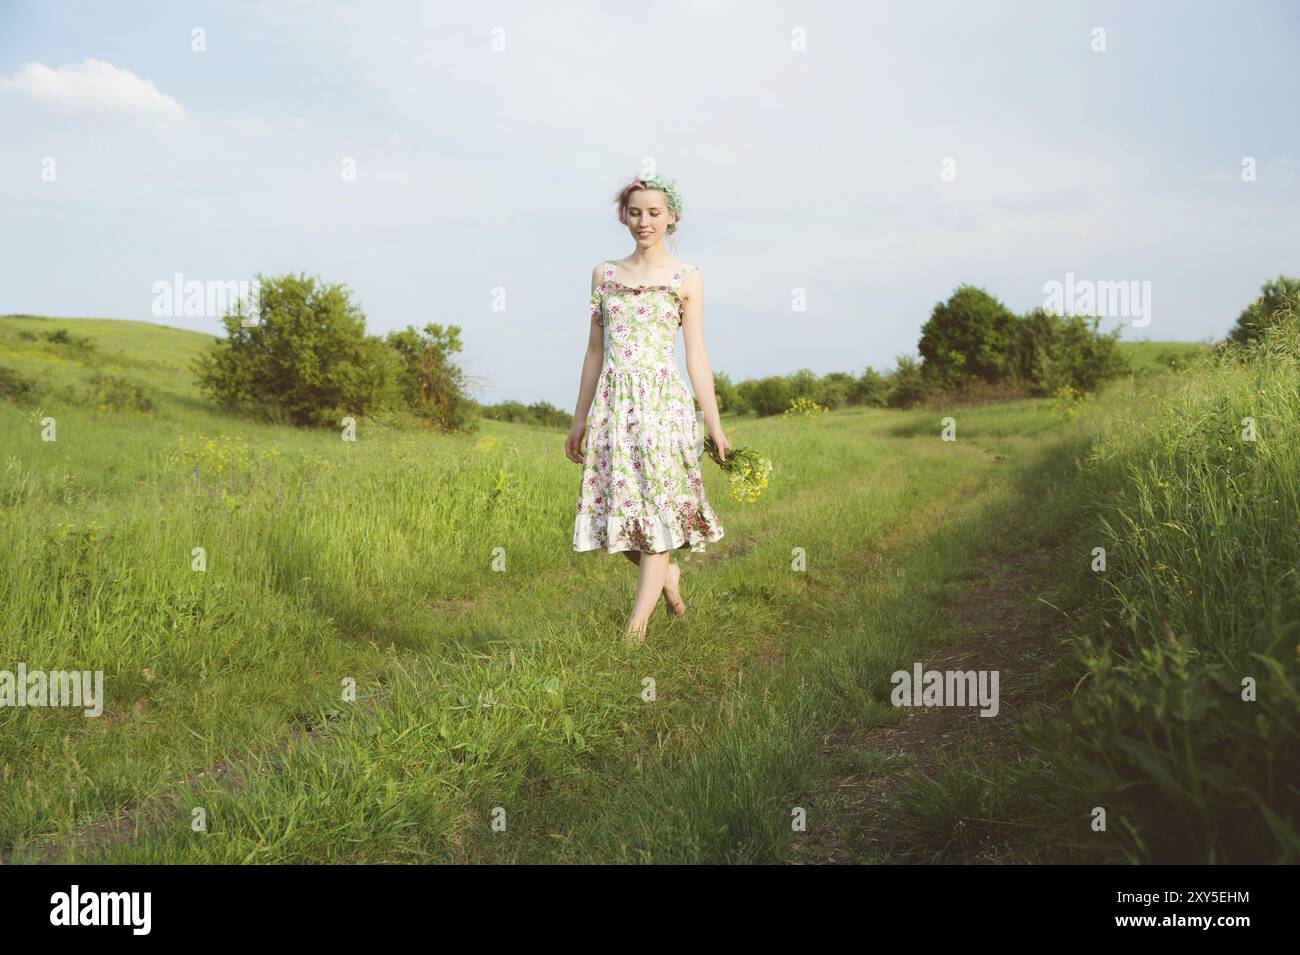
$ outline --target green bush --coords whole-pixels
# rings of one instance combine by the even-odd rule
[[[713,375],[715,396],[720,413],[740,413],[746,410],[739,392],[727,374],[715,371]]]
[[[816,373],[807,368],[803,368],[785,377],[789,390],[789,394],[791,401],[797,398],[813,399],[819,388],[820,379]]]
[[[850,392],[849,400],[850,404],[872,407],[886,407],[889,391],[889,385],[886,377],[868,365],[863,373],[855,382]]]
[[[89,380],[83,394],[84,403],[103,411],[151,413],[154,408],[154,402],[147,387],[127,379],[114,376],[104,376],[97,372]]]
[[[1154,360],[1159,366],[1172,371],[1179,371],[1191,365],[1195,357],[1194,353],[1178,352],[1168,349],[1164,349],[1157,353]]]
[[[401,331],[388,333],[387,342],[398,354],[402,367],[402,391],[407,405],[413,414],[444,431],[469,430],[477,408],[467,394],[467,381],[464,373],[450,358],[462,349],[459,327],[431,323],[421,332],[410,326]]]
[[[1083,392],[1095,391],[1099,385],[1128,371],[1128,365],[1118,347],[1119,328],[1107,333],[1098,333],[1099,317],[1061,316],[1038,307],[1017,321],[1016,364],[1012,376],[1024,382],[1031,396],[1055,395],[1064,386]]]
[[[764,378],[742,382],[737,387],[740,395],[747,408],[762,416],[782,414],[796,396],[788,379],[782,376],[769,376]]]
[[[851,374],[844,372],[830,372],[819,379],[812,398],[818,405],[832,410],[846,406],[850,403],[850,398],[856,387],[857,381]]]
[[[529,406],[513,400],[482,407],[480,411],[481,415],[492,420],[527,424],[551,428],[570,428],[573,422],[573,416],[542,400]]]
[[[939,303],[923,328],[918,350],[923,358],[923,377],[932,391],[965,392],[978,384],[1007,386],[1037,396],[1051,395],[1066,386],[1082,391],[1093,391],[1103,382],[1128,370],[1118,347],[1119,330],[1104,334],[1097,331],[1101,318],[1078,316],[1063,317],[1038,308],[1021,317],[1010,312],[1002,303],[979,288],[963,284],[946,303]]]
[[[95,343],[90,338],[69,333],[66,329],[58,329],[43,333],[44,337],[49,343],[61,346],[71,353],[77,360],[84,360],[96,354],[97,350]]]
[[[923,327],[918,349],[926,369],[927,378],[937,389],[957,388],[975,378],[988,382],[1004,381],[1014,373],[1017,338],[1017,318],[1001,302],[983,290],[969,285],[962,285],[944,302],[937,303],[930,318]]]
[[[910,408],[922,401],[932,390],[922,370],[922,365],[912,356],[904,354],[897,357],[895,370],[888,378],[889,391],[887,398],[887,405],[892,408]]]
[[[51,332],[43,333],[46,340],[52,343],[79,347],[89,349],[94,347],[93,341],[87,337],[70,334],[66,329],[58,329]]]
[[[256,320],[247,326],[243,301],[222,320],[228,337],[193,364],[201,388],[223,408],[272,422],[338,427],[340,419],[403,409],[403,364],[397,352],[378,337],[365,334],[365,316],[342,284],[325,284],[304,275],[286,275],[270,278],[259,276],[260,290]]]
[[[24,375],[16,369],[5,366],[0,366],[0,397],[17,405],[29,405],[38,400],[43,394],[43,389],[39,382]]]
[[[1300,301],[1300,279],[1280,275],[1277,279],[1265,282],[1261,289],[1261,294],[1241,314],[1227,336],[1227,341],[1237,344],[1244,344],[1261,334],[1263,330],[1273,325],[1289,312],[1295,302]]]

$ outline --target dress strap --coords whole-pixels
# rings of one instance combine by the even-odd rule
[[[674,290],[678,289],[692,270],[696,268],[694,265],[684,265],[673,277],[670,287]]]
[[[605,264],[602,281],[607,282],[612,282],[615,280],[616,268],[615,260],[607,260]]]

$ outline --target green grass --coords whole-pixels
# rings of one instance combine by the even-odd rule
[[[1158,342],[1145,340],[1130,342],[1119,342],[1118,347],[1121,354],[1128,362],[1133,372],[1139,374],[1162,370],[1167,367],[1162,360],[1162,356],[1173,356],[1183,361],[1206,351],[1209,346],[1204,343],[1178,342]]]
[[[1123,433],[1139,392],[1130,381],[1087,409],[1087,431],[1055,421],[1043,400],[956,410],[958,441],[940,440],[940,413],[849,409],[811,419],[745,419],[727,423],[730,442],[759,449],[776,463],[769,489],[755,505],[732,504],[719,471],[706,464],[707,489],[727,536],[683,563],[688,617],[670,625],[660,610],[641,651],[621,646],[636,570],[624,558],[570,551],[578,472],[562,455],[563,433],[486,420],[474,436],[407,434],[361,420],[357,439],[234,421],[209,412],[184,369],[208,337],[136,323],[16,318],[0,318],[0,363],[41,379],[47,395],[36,407],[0,402],[0,430],[7,436],[0,491],[0,668],[105,670],[107,704],[99,719],[55,707],[0,710],[0,848],[28,858],[61,844],[59,859],[135,862],[772,861],[788,852],[791,810],[815,797],[819,735],[845,723],[864,728],[895,721],[887,677],[899,665],[961,636],[948,608],[993,538],[1013,549],[1077,529],[1074,466],[1105,421]],[[78,399],[93,368],[141,385],[156,399],[150,412],[108,412]],[[74,847],[72,833],[141,805],[140,824],[99,850]],[[952,780],[912,806],[916,853],[926,853],[926,806],[941,807]],[[59,327],[94,341],[90,354],[42,338]],[[1060,821],[1033,853],[1069,857]],[[1116,859],[1132,847],[1119,833],[1097,842]],[[37,409],[56,424],[57,441],[42,441]],[[208,813],[207,833],[189,826],[195,806]],[[356,681],[357,702],[342,700],[343,681]],[[1175,387],[1161,375],[1144,395]]]
[[[1088,455],[1082,493],[1096,521],[1080,544],[1107,548],[1107,570],[1091,576],[1083,653],[1094,685],[1070,714],[1080,744],[1060,766],[1094,793],[1111,792],[1111,806],[1129,826],[1124,855],[1132,861],[1300,861],[1300,736],[1297,678],[1300,668],[1300,452],[1300,320],[1279,327],[1246,352],[1206,357],[1179,378],[1177,387],[1143,414],[1108,428]]]
[[[203,399],[189,366],[191,361],[216,339],[211,335],[144,322],[106,319],[65,319],[0,314],[0,364],[42,381],[53,395],[73,404],[78,403],[63,389],[84,385],[95,372],[130,379],[150,389],[160,400],[163,413],[205,412],[212,406]],[[71,346],[48,341],[46,336],[60,332],[92,341],[94,347],[88,351]]]
[[[1037,830],[1022,852],[1032,858],[1149,863],[1292,863],[1300,859],[1300,538],[1300,446],[1293,423],[1300,418],[1300,321],[1274,330],[1250,350],[1226,356],[1202,355],[1181,375],[1153,380],[1127,395],[1134,413],[1110,417],[1078,462],[1078,474],[1059,495],[1078,516],[1060,522],[1052,534],[1077,556],[1074,568],[1061,573],[1080,688],[1065,705],[1029,718],[1021,728],[1030,758],[951,753],[937,776],[912,773],[901,793],[895,836],[909,858],[953,858],[990,837],[987,822],[1029,824]],[[1097,807],[1106,811],[1106,833],[1083,827]],[[953,848],[953,830],[957,820],[972,845]],[[1094,567],[1094,548],[1105,548],[1106,566]]]

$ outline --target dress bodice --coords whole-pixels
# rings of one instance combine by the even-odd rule
[[[661,375],[676,371],[675,338],[684,316],[684,304],[678,293],[681,284],[694,266],[685,265],[674,274],[670,283],[665,285],[628,286],[615,280],[616,264],[610,261],[605,263],[602,280],[591,297],[591,317],[604,328],[606,367],[622,371],[649,371]]]

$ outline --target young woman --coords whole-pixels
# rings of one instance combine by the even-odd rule
[[[682,328],[689,376],[708,431],[724,459],[728,444],[722,429],[702,327],[703,285],[699,270],[670,258],[663,246],[665,237],[676,233],[683,206],[672,180],[634,179],[615,196],[619,221],[626,225],[636,244],[628,258],[599,263],[592,273],[591,324],[573,427],[564,445],[567,458],[583,466],[573,545],[575,551],[601,550],[623,554],[639,567],[636,595],[627,626],[628,642],[643,643],[648,621],[662,592],[669,616],[682,617],[686,609],[680,595],[680,567],[668,559],[672,550],[696,547],[721,539],[724,533],[705,496],[701,472],[702,442],[691,396],[676,368],[676,329]]]

